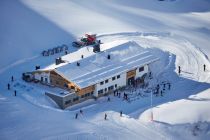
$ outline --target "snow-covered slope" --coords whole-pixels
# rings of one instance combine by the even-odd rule
[[[166,0],[162,1],[156,0],[108,0],[106,1],[90,0],[0,0],[0,60],[0,134],[0,139],[95,139],[186,139],[208,139],[210,136],[210,116],[209,112],[210,96],[210,37],[210,0]],[[71,47],[71,42],[86,32],[98,33],[98,38],[103,41],[102,50],[130,41],[135,41],[142,47],[150,50],[153,55],[160,57],[160,61],[154,64],[151,68],[154,74],[149,86],[153,87],[158,83],[160,84],[165,81],[169,81],[172,85],[171,89],[164,92],[163,97],[159,96],[153,96],[153,115],[155,121],[151,123],[150,108],[150,96],[149,89],[139,89],[135,92],[129,91],[125,92],[132,93],[131,100],[129,103],[117,97],[111,96],[111,102],[107,102],[107,97],[101,98],[97,101],[89,100],[81,104],[74,106],[63,111],[58,108],[55,103],[44,95],[44,91],[51,90],[43,85],[31,84],[21,81],[21,76],[22,72],[34,70],[34,65],[39,65],[43,68],[48,68],[53,67],[54,59],[64,54],[58,54],[48,57],[41,57],[40,52],[66,43],[70,48],[70,52],[77,51],[71,55],[64,56],[67,60],[69,56],[82,52],[85,55],[91,55],[88,49],[84,48],[79,50]],[[73,119],[76,112],[83,107],[84,114],[79,116],[78,120]],[[180,76],[177,73],[177,66],[181,66],[182,72]],[[6,90],[8,81],[12,86],[10,91]],[[11,74],[15,77],[15,82],[10,82]],[[104,113],[108,113],[108,120],[104,121]],[[207,71],[203,72],[203,64],[207,65]],[[123,117],[119,116],[119,110],[123,110]],[[17,92],[17,97],[12,96],[15,89]],[[71,62],[80,58],[76,55]],[[142,93],[136,97],[137,93]]]

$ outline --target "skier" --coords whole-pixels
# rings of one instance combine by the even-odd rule
[[[80,114],[84,115],[83,114],[83,112],[81,108],[80,110]]]
[[[15,89],[14,94],[16,97],[17,92]]]
[[[79,118],[78,117],[78,113],[75,114],[75,119]]]
[[[8,86],[7,84],[8,87],[8,90],[10,90],[10,84],[8,82]]]
[[[163,91],[161,89],[161,96],[163,96]]]
[[[105,112],[104,120],[107,120],[107,114]]]
[[[65,55],[69,54],[68,53],[67,49],[65,52]]]
[[[122,111],[120,111],[120,117],[122,117]]]
[[[168,88],[170,91],[171,87],[171,84],[169,82],[168,84]]]
[[[206,65],[204,63],[203,68],[204,66],[204,73],[206,70]]]
[[[14,77],[12,75],[11,79],[12,83],[14,81]]]
[[[179,76],[181,72],[181,67],[179,65],[178,67],[179,71],[178,69]]]
[[[123,98],[124,100],[125,98],[125,93],[124,91]]]
[[[82,54],[81,56],[82,60],[84,57]]]
[[[121,93],[119,91],[118,96],[119,94],[119,99],[121,97]]]
[[[124,97],[123,97],[126,101],[128,99],[127,95],[128,94],[124,93]]]
[[[160,94],[159,93],[159,91],[160,87],[158,83],[156,90],[156,95]]]
[[[152,76],[152,73],[150,71],[149,73],[149,77],[151,80]]]

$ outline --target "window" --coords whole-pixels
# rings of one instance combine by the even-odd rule
[[[45,80],[46,84],[48,81],[48,79],[46,77]]]
[[[79,97],[77,97],[73,99],[74,102],[79,100]]]
[[[84,98],[85,96],[86,95],[82,95],[81,98]]]
[[[139,73],[140,72],[144,71],[144,67],[140,67],[139,69]]]
[[[100,85],[103,85],[104,84],[103,80],[101,83],[100,81]]]
[[[92,90],[91,95],[93,95],[93,91]]]
[[[90,96],[90,93],[86,93],[85,96],[86,97]]]
[[[43,82],[43,77],[41,77],[41,82]]]
[[[117,84],[115,84],[115,88],[117,88]]]
[[[104,83],[108,83],[108,79],[104,81],[106,82]]]
[[[109,87],[108,88],[109,91],[114,89],[114,86],[111,86]]]
[[[115,77],[112,77],[112,81],[116,80],[115,79]]]
[[[107,92],[107,88],[105,88],[105,92]]]
[[[102,94],[103,93],[103,89],[102,89],[98,91],[98,94]]]
[[[121,78],[120,77],[120,75],[117,75],[117,79]]]
[[[67,100],[69,101],[65,101],[65,104],[67,104],[71,103],[71,100]]]

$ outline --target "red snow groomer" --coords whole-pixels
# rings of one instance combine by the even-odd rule
[[[96,34],[85,34],[85,37],[83,37],[78,41],[76,41],[72,42],[72,46],[77,47],[81,47],[90,45],[94,45],[96,42]]]

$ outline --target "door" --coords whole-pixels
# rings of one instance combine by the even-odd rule
[[[133,85],[135,80],[135,78],[133,77],[131,77],[127,79],[127,85]]]

